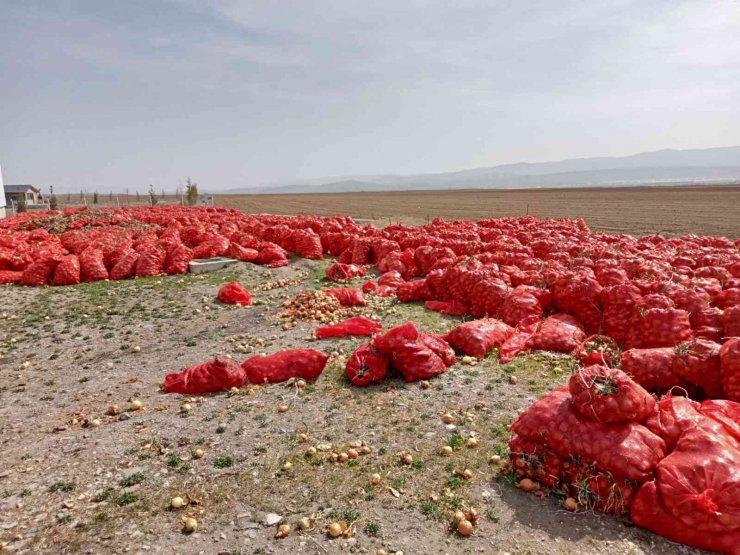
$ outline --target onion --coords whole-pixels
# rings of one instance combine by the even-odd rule
[[[470,448],[476,448],[479,444],[479,440],[475,437],[470,437],[467,441],[467,447]]]
[[[537,483],[528,478],[524,478],[518,483],[518,487],[524,491],[529,493],[534,491],[538,489]]]
[[[291,530],[289,525],[287,524],[281,524],[277,526],[277,529],[275,534],[275,538],[278,539],[284,538],[288,536]]]
[[[407,466],[411,466],[413,462],[413,458],[410,454],[406,453],[401,453],[403,454],[399,455],[399,459],[401,463]]]
[[[183,532],[190,534],[196,531],[198,526],[198,523],[196,519],[191,517],[183,517],[182,521],[183,523]]]
[[[462,359],[462,363],[466,365],[470,365],[475,359],[473,357],[469,356],[463,356]]]
[[[347,452],[347,457],[348,455],[349,459],[357,459],[359,456],[359,454],[357,450],[353,449],[349,449]]]
[[[509,378],[509,383],[512,385],[516,385],[518,381],[518,378],[514,375],[510,375]]]
[[[423,380],[419,382],[419,387],[422,389],[429,389],[430,385],[429,381],[425,380]]]
[[[472,471],[469,469],[465,469],[462,474],[463,479],[468,480],[472,479],[473,475]]]
[[[371,448],[369,446],[365,445],[364,445],[360,447],[359,452],[362,454],[368,454],[371,452]]]
[[[338,461],[343,463],[348,461],[349,457],[348,453],[344,452],[340,452],[338,456]]]
[[[288,411],[289,410],[289,406],[286,404],[280,404],[279,406],[278,404],[277,411],[279,413],[283,413]]]
[[[129,409],[132,411],[137,411],[142,410],[144,406],[142,402],[138,399],[134,399],[130,401],[130,404]]]
[[[453,454],[453,450],[451,446],[447,445],[446,445],[441,448],[440,453],[441,456],[449,456]]]
[[[291,469],[292,468],[292,464],[290,461],[286,461],[282,466],[282,470],[284,470],[286,471]]]
[[[447,424],[451,424],[455,421],[455,417],[451,414],[449,413],[445,413],[442,417],[442,419],[443,423]]]
[[[343,526],[343,523],[337,522],[331,522],[327,527],[327,531],[328,535],[334,538],[341,536],[346,530],[346,525]]]
[[[119,406],[115,404],[110,404],[107,410],[107,414],[111,416],[119,415],[120,411],[120,407]]]
[[[466,537],[471,536],[474,530],[473,526],[471,522],[463,519],[464,520],[459,521],[456,528],[458,533],[462,536]]]
[[[141,351],[141,347],[138,345],[136,345],[132,347],[131,351],[135,353],[137,353]]]
[[[374,485],[378,485],[381,481],[382,478],[381,478],[380,474],[374,473],[376,474],[372,474],[371,479],[371,484]]]
[[[175,509],[179,509],[187,505],[187,504],[183,498],[179,496],[178,496],[171,498],[171,504],[170,502],[171,507]]]
[[[571,512],[576,512],[578,509],[578,505],[577,501],[573,498],[571,497],[567,497],[563,503],[563,507],[567,510]]]
[[[496,464],[500,463],[501,459],[501,456],[497,455],[492,455],[489,460],[489,463],[492,464]]]
[[[200,448],[196,448],[194,452],[193,453],[193,458],[198,459],[202,458],[204,455],[204,451]]]
[[[308,435],[304,433],[302,433],[298,435],[297,438],[299,442],[304,443],[308,440]]]
[[[191,411],[192,410],[192,406],[188,403],[183,403],[180,408],[180,412],[183,413],[187,413]]]
[[[306,449],[305,453],[304,453],[306,457],[310,457],[316,455],[318,451],[317,450],[315,447],[310,447]]]
[[[453,520],[455,524],[467,519],[463,511],[459,510],[457,510],[454,515],[454,516]]]
[[[306,530],[310,528],[311,527],[311,523],[310,519],[306,517],[302,517],[297,521],[296,525],[299,530]]]

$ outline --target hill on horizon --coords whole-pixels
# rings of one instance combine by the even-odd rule
[[[312,193],[456,189],[502,189],[637,186],[681,183],[692,184],[704,184],[740,182],[740,146],[682,150],[669,149],[635,154],[630,156],[581,158],[539,163],[516,163],[444,173],[408,175],[368,175],[329,177],[289,181],[259,187],[231,189],[220,193],[238,194]]]

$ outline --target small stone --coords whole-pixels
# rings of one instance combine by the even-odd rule
[[[277,514],[273,513],[267,513],[263,519],[263,523],[267,526],[273,526],[279,523],[283,520],[283,517]]]

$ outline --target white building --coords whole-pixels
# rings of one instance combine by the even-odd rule
[[[0,165],[0,218],[4,218],[6,215],[6,207],[5,194],[2,175],[2,170]]]

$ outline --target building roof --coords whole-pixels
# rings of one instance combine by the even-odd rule
[[[29,184],[24,184],[20,185],[4,185],[5,192],[10,193],[16,193],[27,192],[29,189],[34,191],[39,194],[41,191],[35,187]]]

